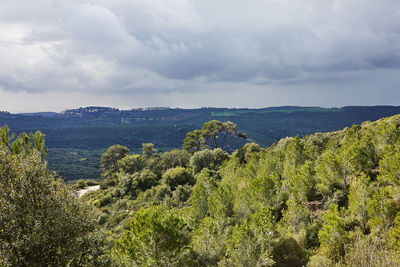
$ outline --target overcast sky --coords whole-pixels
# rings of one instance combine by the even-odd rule
[[[92,105],[111,106],[125,109],[150,106],[191,107],[214,106],[223,107],[261,107],[285,105],[339,106],[354,105],[400,104],[400,0],[168,0],[0,0],[0,109],[15,112],[60,110]]]

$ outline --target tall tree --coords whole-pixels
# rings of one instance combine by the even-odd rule
[[[207,148],[213,149],[218,148],[223,148],[230,139],[237,137],[246,139],[248,135],[238,130],[238,126],[234,123],[229,121],[223,122],[216,120],[211,120],[211,121],[204,123],[201,130],[196,130],[187,133],[186,137],[184,140],[183,149],[191,151],[198,151]]]

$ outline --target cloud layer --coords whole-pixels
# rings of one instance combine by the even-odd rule
[[[3,95],[14,93],[31,94],[83,94],[126,99],[126,95],[139,99],[153,99],[152,104],[150,100],[133,101],[132,105],[158,105],[168,100],[170,106],[183,105],[178,101],[195,106],[204,106],[216,102],[223,106],[261,106],[287,104],[340,105],[349,103],[366,104],[400,104],[398,87],[400,79],[400,2],[396,0],[326,0],[251,0],[247,1],[227,0],[214,1],[206,0],[112,0],[71,0],[67,1],[53,0],[1,0],[0,7],[0,88]],[[264,104],[250,96],[252,92],[254,96],[269,98]],[[315,101],[303,95],[314,93]],[[0,100],[1,105],[6,106],[5,100]],[[191,97],[197,97],[198,101],[191,101]],[[177,95],[186,96],[181,99]]]

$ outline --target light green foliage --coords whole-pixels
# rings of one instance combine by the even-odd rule
[[[389,184],[397,187],[400,186],[400,143],[393,146],[389,146],[385,147],[385,152],[383,157],[379,163],[380,169],[379,167],[380,174],[378,177],[379,181],[385,184]]]
[[[326,199],[330,199],[334,198],[336,192],[346,190],[347,186],[350,182],[351,168],[350,164],[334,151],[330,150],[326,150],[322,155],[317,162],[316,169],[316,176],[318,180],[316,187]],[[332,202],[336,203],[340,202],[343,205],[344,199],[337,199]]]
[[[301,232],[306,230],[311,223],[311,219],[310,218],[311,214],[309,210],[304,207],[300,204],[296,202],[294,198],[290,198],[287,202],[287,208],[282,213],[282,218],[280,222],[284,227],[283,232],[287,232],[292,235],[295,235]]]
[[[142,155],[135,154],[131,154],[133,155],[128,155],[118,161],[118,165],[121,171],[125,172],[126,173],[132,174],[136,172],[140,172],[144,167],[145,166],[145,162],[141,156]]]
[[[227,232],[225,226],[220,224],[215,220],[209,217],[205,217],[201,222],[193,236],[192,243],[192,247],[199,257],[200,262],[205,265],[210,266],[216,266],[219,261],[223,258],[225,250],[225,242],[227,238]]]
[[[227,244],[225,264],[233,266],[272,266],[274,262],[271,255],[272,247],[272,238],[274,233],[273,224],[274,219],[273,219],[271,211],[267,208],[263,208],[250,216],[249,220],[245,220],[242,224],[235,226],[232,230],[232,237],[228,240]]]
[[[31,133],[29,135],[23,132],[18,137],[14,139],[14,133],[10,134],[10,131],[7,125],[3,127],[0,127],[0,147],[7,148],[15,154],[29,155],[33,153],[39,153],[42,159],[44,159],[47,153],[47,149],[45,146],[45,141],[44,134],[39,131],[36,131],[35,134]]]
[[[75,199],[68,187],[55,178],[53,173],[47,171],[46,164],[41,161],[41,155],[37,152],[33,152],[28,155],[13,154],[3,146],[0,150],[0,253],[1,264],[5,266],[76,266],[89,263],[96,264],[98,254],[101,253],[101,238],[95,230],[96,225],[88,206]]]
[[[6,124],[4,127],[0,127],[0,145],[2,148],[7,147],[9,147],[11,141],[14,137],[14,133],[10,134],[10,130],[8,126]]]
[[[182,167],[177,167],[168,170],[163,174],[162,178],[162,182],[167,185],[171,187],[172,191],[173,190],[179,185],[183,185],[187,184],[192,185],[196,182],[189,170],[186,169]]]
[[[394,220],[394,225],[393,227],[389,229],[387,236],[387,242],[390,248],[391,248],[394,250],[398,250],[400,247],[400,212],[397,212],[396,216]]]
[[[305,155],[303,140],[297,136],[291,140],[286,146],[284,150],[283,170],[282,173],[283,178],[286,179],[291,176],[295,174],[296,168],[297,168],[302,165],[303,165],[307,158],[306,153]]]
[[[314,165],[313,161],[307,160],[302,166],[298,168],[294,171],[293,175],[290,176],[283,182],[283,186],[287,187],[287,189],[295,199],[299,202],[312,201],[315,197],[314,190],[316,183]]]
[[[353,180],[350,186],[350,191],[348,197],[349,201],[348,210],[349,215],[356,220],[358,224],[361,228],[365,234],[369,229],[368,222],[369,218],[368,211],[368,200],[371,193],[368,187],[370,180],[368,176],[362,175]]]
[[[195,153],[194,154],[190,159],[190,165],[193,169],[194,174],[195,173],[199,173],[203,168],[207,168],[210,170],[218,170],[221,165],[225,160],[229,159],[229,155],[221,149],[217,149],[213,150],[206,149]]]
[[[385,267],[400,266],[400,255],[398,252],[398,247],[393,250],[389,249],[385,244],[385,241],[381,237],[356,235],[352,242],[346,249],[346,255],[343,266],[355,267],[364,266],[374,266]]]
[[[247,144],[230,156],[221,149],[209,150],[226,142],[224,135],[229,131],[237,133],[235,125],[216,121],[207,122],[202,129],[188,133],[184,146],[187,151],[174,150],[163,154],[132,156],[131,161],[142,160],[143,165],[133,163],[130,168],[129,156],[119,162],[119,185],[104,191],[104,198],[112,200],[101,209],[117,209],[120,196],[130,203],[119,210],[111,212],[104,225],[118,225],[113,232],[115,237],[120,236],[136,212],[143,206],[147,209],[136,213],[143,218],[132,228],[124,235],[137,236],[118,249],[114,249],[114,256],[125,265],[172,265],[171,259],[176,259],[176,265],[233,266],[304,266],[365,266],[368,261],[368,252],[374,265],[396,266],[400,241],[400,163],[399,141],[400,131],[400,116],[398,116],[330,133],[320,133],[303,137],[289,137],[264,150],[255,143]],[[194,235],[184,235],[187,240],[183,250],[157,248],[157,251],[164,251],[162,255],[155,252],[155,240],[174,238],[174,231],[168,238],[167,231],[160,230],[160,238],[154,229],[145,225],[157,224],[168,225],[164,220],[171,214],[194,228]],[[147,172],[152,172],[151,177],[160,184],[139,185],[140,177]],[[161,211],[154,205],[166,205]],[[184,222],[183,229],[188,229]]]
[[[369,223],[372,232],[377,234],[381,234],[383,232],[387,232],[393,224],[396,214],[399,210],[399,209],[393,199],[393,188],[389,187],[384,187],[378,189],[367,202],[368,207]]]
[[[191,196],[191,215],[195,221],[200,220],[207,216],[210,198],[216,188],[216,184],[214,179],[210,175],[208,170],[204,169],[197,177],[197,182],[193,188],[193,192]]]
[[[115,247],[113,251],[114,256],[118,261],[127,265],[142,266],[182,266],[190,260],[190,250],[188,246],[190,242],[190,230],[183,220],[172,212],[166,210],[166,208],[158,206],[140,210],[135,216],[128,229],[120,239],[116,241]]]
[[[321,230],[318,234],[319,239],[321,244],[321,249],[324,255],[328,258],[335,262],[341,261],[345,253],[345,244],[347,241],[347,235],[345,229],[345,223],[343,219],[339,214],[338,207],[336,204],[332,204],[323,216],[323,225]]]
[[[231,184],[225,182],[221,182],[210,198],[209,205],[208,203],[208,208],[210,215],[220,221],[225,221],[229,222],[230,218],[232,218],[234,214],[233,210],[234,204],[234,197]]]

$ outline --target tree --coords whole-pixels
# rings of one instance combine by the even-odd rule
[[[193,169],[194,174],[195,173],[199,173],[203,168],[207,168],[210,170],[218,170],[221,165],[225,160],[229,159],[229,157],[228,153],[227,153],[221,149],[217,149],[213,150],[205,149],[206,150],[199,151],[195,153],[194,154],[190,159],[190,165]]]
[[[201,150],[205,148],[209,148],[214,149],[219,148],[223,149],[224,145],[233,137],[237,137],[247,139],[247,134],[243,133],[238,130],[238,126],[234,123],[229,121],[223,122],[217,120],[213,120],[203,124],[202,130],[195,130],[192,132],[187,133],[186,137],[184,140],[183,149],[191,151],[197,151]]]
[[[29,135],[23,132],[14,140],[14,133],[10,134],[10,131],[7,125],[0,128],[0,146],[9,148],[14,154],[23,154],[27,155],[32,153],[35,151],[40,153],[42,160],[46,156],[47,152],[47,148],[45,146],[45,135],[39,131],[36,131],[35,134],[31,133]]]
[[[120,192],[122,196],[128,195],[134,198],[141,192],[145,191],[149,189],[158,184],[157,176],[153,172],[146,169],[141,172],[136,172],[132,174],[122,172],[118,173],[119,182],[118,186]]]
[[[143,143],[142,146],[142,155],[146,158],[144,159],[148,159],[150,158],[157,152],[155,148],[154,149],[154,144],[150,143]]]
[[[197,182],[193,188],[193,192],[191,196],[191,215],[196,222],[206,217],[208,213],[208,205],[209,199],[213,193],[216,188],[216,182],[210,175],[208,170],[204,169],[197,177]]]
[[[187,133],[183,144],[183,149],[189,151],[200,151],[201,149],[205,148],[204,140],[202,136],[202,131],[200,130],[193,130],[195,131],[189,132]]]
[[[162,179],[164,183],[170,186],[173,191],[178,185],[183,185],[187,184],[192,185],[195,183],[195,179],[192,176],[190,172],[186,169],[182,167],[175,167],[177,168],[172,168],[168,170],[163,174]]]
[[[90,208],[75,198],[69,188],[60,181],[55,179],[54,173],[50,172],[46,169],[46,163],[41,160],[41,154],[35,150],[28,155],[14,154],[6,147],[1,147],[0,152],[0,258],[0,265],[9,266],[77,266],[89,263],[96,264],[96,259],[101,251],[101,237],[95,229],[96,225]]]
[[[162,170],[164,171],[171,168],[180,167],[188,167],[190,158],[190,153],[185,150],[177,150],[175,149],[168,152],[164,152],[160,157],[160,161],[159,164]]]
[[[118,161],[118,165],[121,171],[122,171],[126,173],[132,174],[136,172],[139,172],[144,168],[145,164],[144,160],[141,155],[135,154],[131,155],[128,155]]]
[[[181,266],[194,265],[189,263],[190,250],[188,246],[190,243],[190,229],[183,220],[172,212],[167,211],[165,207],[161,206],[155,207],[154,206],[149,208],[140,210],[135,216],[128,229],[120,239],[116,241],[113,251],[114,257],[121,263],[132,266]]]
[[[129,149],[121,145],[115,145],[111,146],[102,154],[100,162],[100,167],[102,172],[102,176],[104,179],[108,179],[112,177],[112,174],[119,171],[119,168],[118,161],[122,159],[130,153]]]
[[[345,228],[345,224],[344,219],[339,216],[338,206],[336,204],[332,204],[323,216],[324,223],[322,228],[318,235],[319,239],[321,243],[321,250],[327,257],[329,259],[336,263],[341,261],[345,253],[345,244],[347,240],[347,234]]]
[[[237,224],[232,230],[232,237],[227,243],[226,260],[228,266],[273,266],[275,262],[272,258],[271,252],[272,252],[273,223],[274,219],[271,210],[268,208],[261,208],[241,224]]]

